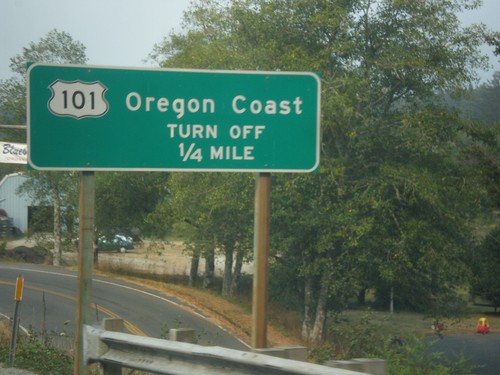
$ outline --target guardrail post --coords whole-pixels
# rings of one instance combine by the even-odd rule
[[[186,328],[180,328],[178,329],[170,329],[169,332],[169,340],[173,341],[190,343],[194,344],[198,343],[197,342],[194,329]]]
[[[160,375],[187,374],[221,375],[221,371],[224,373],[254,375],[268,374],[281,375],[364,375],[368,374],[385,375],[386,373],[375,372],[372,367],[371,371],[363,372],[356,371],[351,368],[348,370],[294,360],[278,358],[268,355],[213,346],[202,346],[193,344],[132,335],[124,333],[108,331],[88,325],[84,325],[84,356],[85,364],[92,363],[98,363],[103,366],[105,375],[122,373],[122,368],[147,373],[152,373]],[[371,362],[381,362],[383,360],[357,359],[357,366],[364,366]],[[284,354],[287,348],[274,348]]]
[[[124,323],[123,319],[115,318],[105,318],[102,320],[101,327],[102,329],[108,331],[119,332],[123,332],[124,328]]]
[[[255,349],[251,350],[256,353],[268,355],[285,359],[289,359],[294,360],[305,362],[307,361],[307,348],[300,346],[282,346],[278,347],[265,348]]]
[[[101,324],[102,329],[106,331],[122,332],[124,328],[124,323],[123,319],[109,318],[104,318]],[[102,375],[122,375],[122,368],[120,365],[107,363],[102,363]]]
[[[384,359],[370,358],[355,358],[357,359],[345,360],[334,360],[328,361],[324,363],[325,366],[343,369],[360,372],[372,375],[387,375],[387,363]]]

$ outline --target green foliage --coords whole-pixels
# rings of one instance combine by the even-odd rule
[[[282,175],[272,178],[272,234],[273,272],[279,272],[279,279],[293,278],[293,285],[306,284],[313,288],[295,288],[304,292],[306,320],[317,314],[318,319],[324,319],[325,310],[342,310],[349,298],[368,287],[375,288],[383,300],[392,286],[396,289],[399,302],[410,308],[433,311],[455,300],[453,290],[469,281],[471,275],[468,257],[474,237],[473,223],[489,209],[488,193],[478,176],[486,169],[478,170],[469,157],[477,142],[471,135],[470,124],[445,104],[444,94],[460,95],[477,81],[477,70],[486,67],[487,59],[478,48],[490,32],[482,25],[462,26],[457,17],[458,12],[479,6],[478,1],[416,2],[407,1],[239,0],[235,1],[194,1],[185,18],[185,32],[171,35],[155,48],[151,57],[165,67],[207,68],[212,69],[301,70],[322,72],[322,159],[320,172],[309,175]],[[196,196],[181,212],[195,212],[197,207],[207,207],[214,202],[198,200]],[[279,283],[274,283],[271,295],[284,294]],[[221,216],[205,216],[222,226]],[[311,297],[319,304],[315,307],[306,301]],[[296,302],[301,296],[289,296]],[[328,302],[320,301],[326,294]]]
[[[303,305],[304,286],[302,279],[297,278],[295,265],[290,264],[291,260],[289,257],[282,257],[278,255],[274,255],[269,264],[269,274],[273,276],[268,281],[268,294],[269,300],[286,310],[295,311],[302,311]]]
[[[69,63],[82,64],[86,62],[85,47],[81,42],[76,41],[67,33],[58,31],[54,29],[37,42],[31,42],[28,47],[23,48],[22,52],[11,58],[10,68],[17,76],[5,81],[0,81],[0,121],[9,124],[26,124],[26,71],[28,63]],[[72,207],[76,207],[73,194],[75,185],[71,182],[75,174],[60,172],[32,172],[28,181],[23,188],[43,205],[55,206],[58,213],[53,216],[54,222],[53,229],[58,239],[61,226],[58,220],[61,213],[60,209],[62,205],[68,208],[68,214]],[[4,133],[10,140],[25,141],[26,135],[22,133]],[[12,168],[2,169],[2,173],[10,173]]]
[[[456,359],[452,361],[445,358],[441,352],[436,352],[432,351],[433,342],[428,340],[413,337],[402,343],[397,343],[393,340],[389,341],[384,350],[388,361],[388,375],[439,375],[466,374],[472,372],[472,367],[468,363],[468,359],[461,355]]]
[[[100,232],[104,233],[122,230],[127,233],[130,229],[135,227],[140,228],[142,233],[162,238],[168,231],[171,223],[164,221],[157,220],[154,213],[157,207],[170,199],[170,193],[168,187],[169,174],[163,173],[150,173],[146,172],[136,173],[110,172],[101,172],[96,174],[96,226]]]
[[[332,323],[329,327],[328,339],[328,345],[320,345],[310,350],[309,355],[312,361],[322,363],[332,359],[336,360],[358,358],[384,358],[387,362],[389,375],[440,375],[463,374],[471,372],[471,367],[468,363],[468,359],[461,355],[456,360],[449,360],[443,356],[443,353],[433,350],[433,346],[436,342],[435,340],[413,336],[404,337],[399,335],[394,336],[389,332],[385,332],[381,326],[374,323],[372,315],[369,311],[358,319],[338,324],[343,316],[332,317]]]
[[[38,171],[32,170],[24,173],[29,177],[19,188],[18,193],[26,193],[36,202],[36,206],[31,209],[29,226],[32,232],[42,231],[50,233],[54,231],[55,220],[54,213],[54,202],[58,198],[60,207],[65,207],[59,211],[60,227],[68,229],[63,233],[68,241],[74,239],[77,230],[76,223],[79,189],[79,181],[78,174],[74,172],[62,172]]]
[[[32,333],[32,335],[27,337],[22,337],[17,343],[15,358],[15,364],[16,368],[22,368],[31,370],[41,375],[66,375],[73,372],[73,358],[66,352],[57,348],[51,343],[42,343],[36,334]],[[9,363],[9,351],[10,345],[7,340],[0,340],[0,362],[5,363]]]
[[[382,333],[381,328],[372,323],[369,310],[357,320],[346,325],[339,325],[338,317],[333,318],[328,331],[328,335],[337,354],[344,359],[355,358],[374,357],[381,356],[380,348],[384,346],[387,334]]]
[[[10,59],[10,67],[12,71],[24,77],[28,63],[48,63],[61,64],[65,63],[80,64],[84,64],[87,60],[85,52],[86,48],[82,43],[73,39],[70,34],[53,29],[37,42],[31,42],[27,47],[23,48],[23,52]]]
[[[248,246],[251,234],[253,216],[252,211],[253,207],[252,203],[254,182],[253,177],[247,174],[197,173],[185,173],[181,174],[173,174],[170,183],[172,191],[171,199],[165,202],[166,212],[173,216],[175,221],[189,224],[195,230],[193,241],[210,242],[215,246],[224,246],[230,244],[241,243],[242,246]]]
[[[472,101],[460,102],[464,109],[465,113],[475,119],[467,130],[467,137],[463,142],[467,152],[467,160],[463,161],[472,167],[477,169],[480,181],[487,189],[491,204],[497,210],[500,206],[500,185],[497,183],[500,178],[500,162],[499,158],[500,152],[500,112],[496,103],[500,90],[500,72],[496,72],[493,79],[490,83],[483,85],[472,92]]]
[[[223,283],[223,294],[232,294],[237,287],[238,275],[238,267],[234,267],[236,278],[233,283],[233,257],[237,258],[234,263],[239,265],[238,260],[250,257],[250,251],[252,247],[253,213],[254,179],[252,175],[237,173],[228,174],[218,173],[176,173],[171,175],[170,185],[171,193],[170,199],[163,202],[152,217],[156,217],[162,222],[170,221],[188,224],[191,228],[189,237],[185,239],[190,253],[194,256],[204,256],[209,264],[213,262],[216,251],[225,256],[225,269]],[[210,274],[211,270],[207,267],[205,274]]]
[[[500,228],[496,228],[487,234],[481,244],[477,247],[473,261],[476,272],[473,287],[475,294],[484,298],[496,307],[500,306],[500,281],[498,277],[498,272],[500,265]]]
[[[26,114],[25,107],[25,88],[23,82],[15,78],[12,78],[0,81],[0,120],[2,124],[25,124],[26,120],[25,118]],[[5,133],[14,142],[26,142],[26,132],[24,131],[7,130],[3,129],[1,133]]]
[[[0,81],[0,122],[6,124],[25,124],[26,120],[26,72],[28,63],[67,63],[82,64],[87,61],[85,54],[85,47],[81,42],[73,40],[69,33],[61,32],[54,29],[49,32],[37,42],[32,42],[19,53],[10,59],[10,65],[11,71],[17,75],[9,79]],[[17,131],[14,141],[25,140],[26,134]]]
[[[500,109],[498,108],[497,101],[500,94],[500,71],[496,71],[488,82],[484,83],[472,91],[470,100],[462,100],[455,104],[460,107],[465,116],[469,117],[476,120],[484,121],[487,126],[499,123],[500,115]]]
[[[35,337],[24,342],[18,344],[16,356],[16,365],[25,368],[35,370],[41,374],[54,375],[58,374],[62,375],[67,374],[72,372],[73,361],[71,356],[67,353],[60,350],[50,345],[46,346],[41,344]]]

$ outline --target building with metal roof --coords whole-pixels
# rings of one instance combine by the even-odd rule
[[[18,189],[28,178],[27,176],[21,173],[14,173],[5,176],[0,182],[0,226],[3,231],[7,231],[6,227],[20,231],[24,233],[28,230],[29,216],[30,208],[35,206],[34,200],[26,193],[19,193]]]

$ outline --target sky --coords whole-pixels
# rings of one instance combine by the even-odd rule
[[[22,52],[23,47],[27,47],[30,42],[37,42],[53,29],[69,33],[73,39],[82,42],[86,49],[89,64],[100,65],[138,67],[153,66],[144,62],[156,43],[160,43],[173,30],[180,33],[183,10],[187,10],[190,0],[0,0],[0,79],[6,79],[13,75],[9,68],[10,58]]]
[[[9,67],[10,58],[22,52],[23,47],[27,47],[30,42],[37,42],[50,31],[55,29],[69,33],[73,39],[82,42],[85,46],[89,64],[98,65],[136,67],[151,67],[154,63],[145,61],[156,43],[160,43],[172,31],[181,32],[182,13],[187,10],[191,0],[0,0],[0,80],[14,76]],[[483,8],[460,15],[464,24],[483,22],[493,30],[500,31],[500,0],[483,0]],[[489,53],[494,70],[480,73],[484,80],[490,79],[493,71],[500,69],[499,58]]]

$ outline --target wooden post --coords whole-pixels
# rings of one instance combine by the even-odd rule
[[[74,375],[86,375],[86,363],[84,363],[83,348],[83,326],[90,323],[91,309],[92,289],[93,254],[94,250],[95,194],[95,176],[94,172],[81,172],[79,212],[79,247],[78,270],[78,280],[77,303],[76,319]]]
[[[270,219],[270,173],[259,173],[256,178],[255,210],[254,251],[254,272],[253,281],[252,314],[252,347],[255,349],[267,347],[267,304],[268,294],[267,290],[268,282],[269,231]]]

